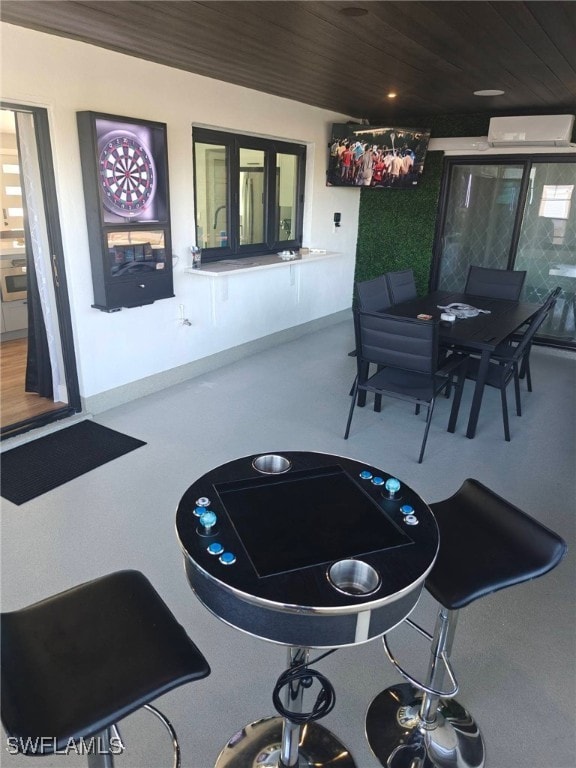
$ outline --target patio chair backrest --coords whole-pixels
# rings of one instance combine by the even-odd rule
[[[413,299],[417,298],[417,292],[413,269],[406,269],[408,270],[396,271],[386,273],[391,300],[393,304],[396,304]]]
[[[384,274],[373,279],[359,282],[356,283],[356,292],[360,309],[374,311],[382,311],[388,308],[392,302],[390,297],[386,275]]]
[[[498,299],[519,300],[526,276],[526,271],[485,268],[472,265],[469,269],[464,293],[472,295]]]
[[[383,366],[432,375],[436,372],[438,357],[438,322],[419,320],[363,311],[359,311],[357,324],[358,334],[358,363],[370,362]]]

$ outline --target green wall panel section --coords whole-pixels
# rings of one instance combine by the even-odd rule
[[[427,293],[443,164],[444,152],[427,152],[424,169],[419,185],[414,189],[371,189],[361,190],[355,280],[360,281],[370,279],[385,272],[413,268],[419,294]]]

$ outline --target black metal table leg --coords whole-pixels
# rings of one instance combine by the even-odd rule
[[[471,439],[474,438],[478,421],[479,414],[483,395],[484,387],[487,376],[491,353],[490,350],[483,350],[478,370],[472,403],[469,418],[468,426],[466,436]]]

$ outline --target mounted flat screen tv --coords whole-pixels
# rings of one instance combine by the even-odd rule
[[[411,189],[417,186],[422,176],[425,157],[430,137],[430,130],[422,128],[380,126],[371,126],[356,124],[333,124],[328,148],[329,152],[327,178],[327,186],[361,187],[379,189]]]

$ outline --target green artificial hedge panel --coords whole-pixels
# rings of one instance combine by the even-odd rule
[[[355,280],[362,281],[376,277],[384,272],[413,268],[419,294],[427,294],[432,254],[432,250],[442,174],[444,153],[440,151],[427,153],[424,170],[418,186],[414,189],[361,189]]]

